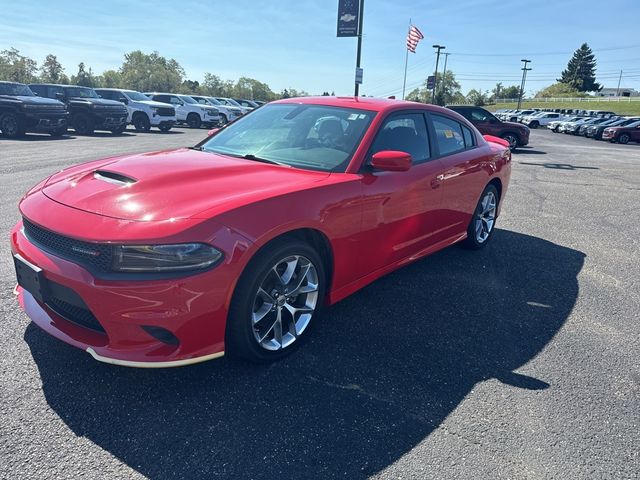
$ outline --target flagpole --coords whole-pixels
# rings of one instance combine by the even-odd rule
[[[404,78],[403,83],[402,100],[406,99],[405,98],[406,77],[407,73],[408,57],[409,50],[405,45],[406,51],[405,61]],[[410,18],[409,27],[409,33],[411,29],[411,20]]]

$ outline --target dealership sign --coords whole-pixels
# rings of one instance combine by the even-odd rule
[[[339,0],[338,7],[337,32],[337,37],[358,37],[358,32],[359,4],[358,0]]]

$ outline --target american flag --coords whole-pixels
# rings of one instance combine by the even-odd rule
[[[419,41],[425,37],[422,33],[417,27],[412,25],[409,30],[406,43],[407,45],[407,49],[413,53],[415,53],[417,45],[418,45]]]

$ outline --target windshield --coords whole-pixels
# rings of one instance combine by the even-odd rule
[[[27,85],[16,83],[0,83],[0,95],[23,96],[36,96],[33,92]]]
[[[191,104],[197,104],[198,102],[189,96],[183,95],[181,95],[180,98],[182,100],[186,103]]]
[[[640,121],[637,121],[628,125],[626,125],[626,127],[633,128],[640,126]]]
[[[150,98],[143,94],[139,92],[138,92],[124,91],[126,92],[122,92],[131,100],[136,101],[146,101],[150,100]]]
[[[67,97],[91,98],[100,98],[94,90],[90,88],[84,87],[65,87],[64,90]]]
[[[236,101],[230,98],[226,99],[220,99],[220,101],[224,103],[226,105],[230,105],[238,107],[242,107],[241,105],[236,102]]]
[[[299,168],[324,171],[344,171],[375,114],[369,111],[320,105],[276,104],[258,109],[224,128],[201,147],[204,151],[239,157],[250,156]]]
[[[206,97],[206,98],[211,104],[216,105],[222,105],[222,103],[216,99],[212,97]]]

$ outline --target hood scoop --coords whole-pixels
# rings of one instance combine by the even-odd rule
[[[95,170],[93,175],[95,179],[103,181],[121,186],[129,186],[137,182],[137,180],[133,178],[114,172],[106,170]]]

